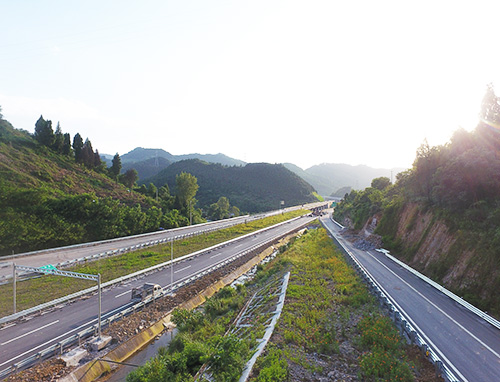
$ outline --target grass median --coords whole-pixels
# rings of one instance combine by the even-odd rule
[[[112,257],[95,261],[65,269],[71,271],[89,274],[101,274],[101,281],[105,282],[170,260],[171,254],[171,247],[170,242],[158,245]],[[18,282],[16,288],[17,311],[21,311],[38,305],[79,291],[95,285],[96,282],[64,277],[48,275]],[[174,259],[197,251],[273,225],[304,214],[304,209],[273,216],[224,229],[180,240],[174,242],[173,247]],[[0,318],[13,313],[13,287],[12,283],[0,285]]]

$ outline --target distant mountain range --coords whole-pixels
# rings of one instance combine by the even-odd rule
[[[346,164],[325,163],[313,166],[305,170],[291,163],[285,163],[283,166],[307,182],[322,196],[343,196],[352,189],[363,189],[370,186],[372,179],[384,176],[394,181],[396,174],[404,170],[403,168],[383,169],[378,169],[363,165],[354,166]],[[196,154],[174,155],[162,149],[148,149],[139,147],[121,156],[122,166],[122,171],[133,168],[137,171],[140,181],[152,178],[174,163],[185,160],[194,159],[209,163],[214,163],[229,167],[236,166],[246,166],[246,162],[229,157],[223,154]],[[102,155],[103,159],[110,165],[113,155]]]
[[[354,166],[346,164],[341,164],[325,163],[313,166],[303,171],[300,167],[288,163],[284,166],[294,172],[313,186],[320,195],[327,196],[335,196],[342,197],[352,189],[363,189],[370,186],[373,179],[380,177],[386,177],[394,181],[396,174],[404,170],[403,168],[383,169],[378,169],[363,165]]]

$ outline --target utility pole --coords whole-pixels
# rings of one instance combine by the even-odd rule
[[[97,280],[98,284],[98,337],[101,338],[101,314],[102,310],[101,297],[101,276],[99,272]]]
[[[173,291],[173,236],[171,239],[171,281],[170,286],[171,294]]]
[[[16,266],[14,262],[13,264],[13,312],[15,315],[16,311]]]

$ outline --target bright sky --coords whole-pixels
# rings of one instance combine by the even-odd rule
[[[471,131],[475,127],[482,97],[489,82],[493,82],[500,95],[500,1],[492,1],[318,0],[232,0],[149,0],[141,1],[109,0],[61,1],[49,0],[0,0],[0,103],[5,118],[15,126],[32,132],[40,114],[73,136],[78,132],[102,153],[122,155],[136,147],[161,148],[174,154],[201,153],[222,153],[248,162],[293,163],[303,168],[322,163],[365,164],[374,167],[410,167],[418,147],[426,138],[431,145],[444,144],[459,126]]]

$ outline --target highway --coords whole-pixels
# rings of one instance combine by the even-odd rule
[[[0,372],[23,359],[35,354],[45,348],[55,344],[63,339],[74,335],[85,328],[96,323],[98,310],[97,296],[93,295],[89,298],[81,299],[57,308],[27,320],[14,322],[3,326],[0,330]],[[226,245],[188,260],[174,264],[173,271],[170,267],[137,279],[132,279],[126,283],[102,290],[102,319],[124,307],[130,306],[131,289],[146,282],[157,283],[164,287],[170,286],[172,273],[174,283],[180,282],[213,265],[259,244],[293,231],[315,219],[311,217],[301,217],[264,231],[250,235],[243,239],[232,241]]]
[[[459,381],[468,382],[493,382],[500,381],[500,330],[482,319],[390,259],[378,251],[364,251],[355,248],[339,234],[340,228],[327,217],[322,217],[322,222],[336,238],[346,246],[384,290],[389,295],[396,301],[397,305],[409,315],[411,324],[421,330],[427,343],[432,344],[439,350],[439,356],[449,368]]]
[[[262,213],[254,215],[247,215],[239,217],[179,228],[159,231],[151,233],[120,238],[63,247],[10,256],[0,257],[0,280],[11,277],[13,272],[12,269],[12,264],[35,267],[40,267],[50,264],[54,265],[68,261],[74,260],[106,252],[139,245],[155,240],[170,239],[177,236],[188,235],[195,235],[209,229],[214,230],[259,219],[277,214],[302,208],[300,205],[279,210]],[[311,209],[325,204],[320,202],[303,205],[304,209]]]

